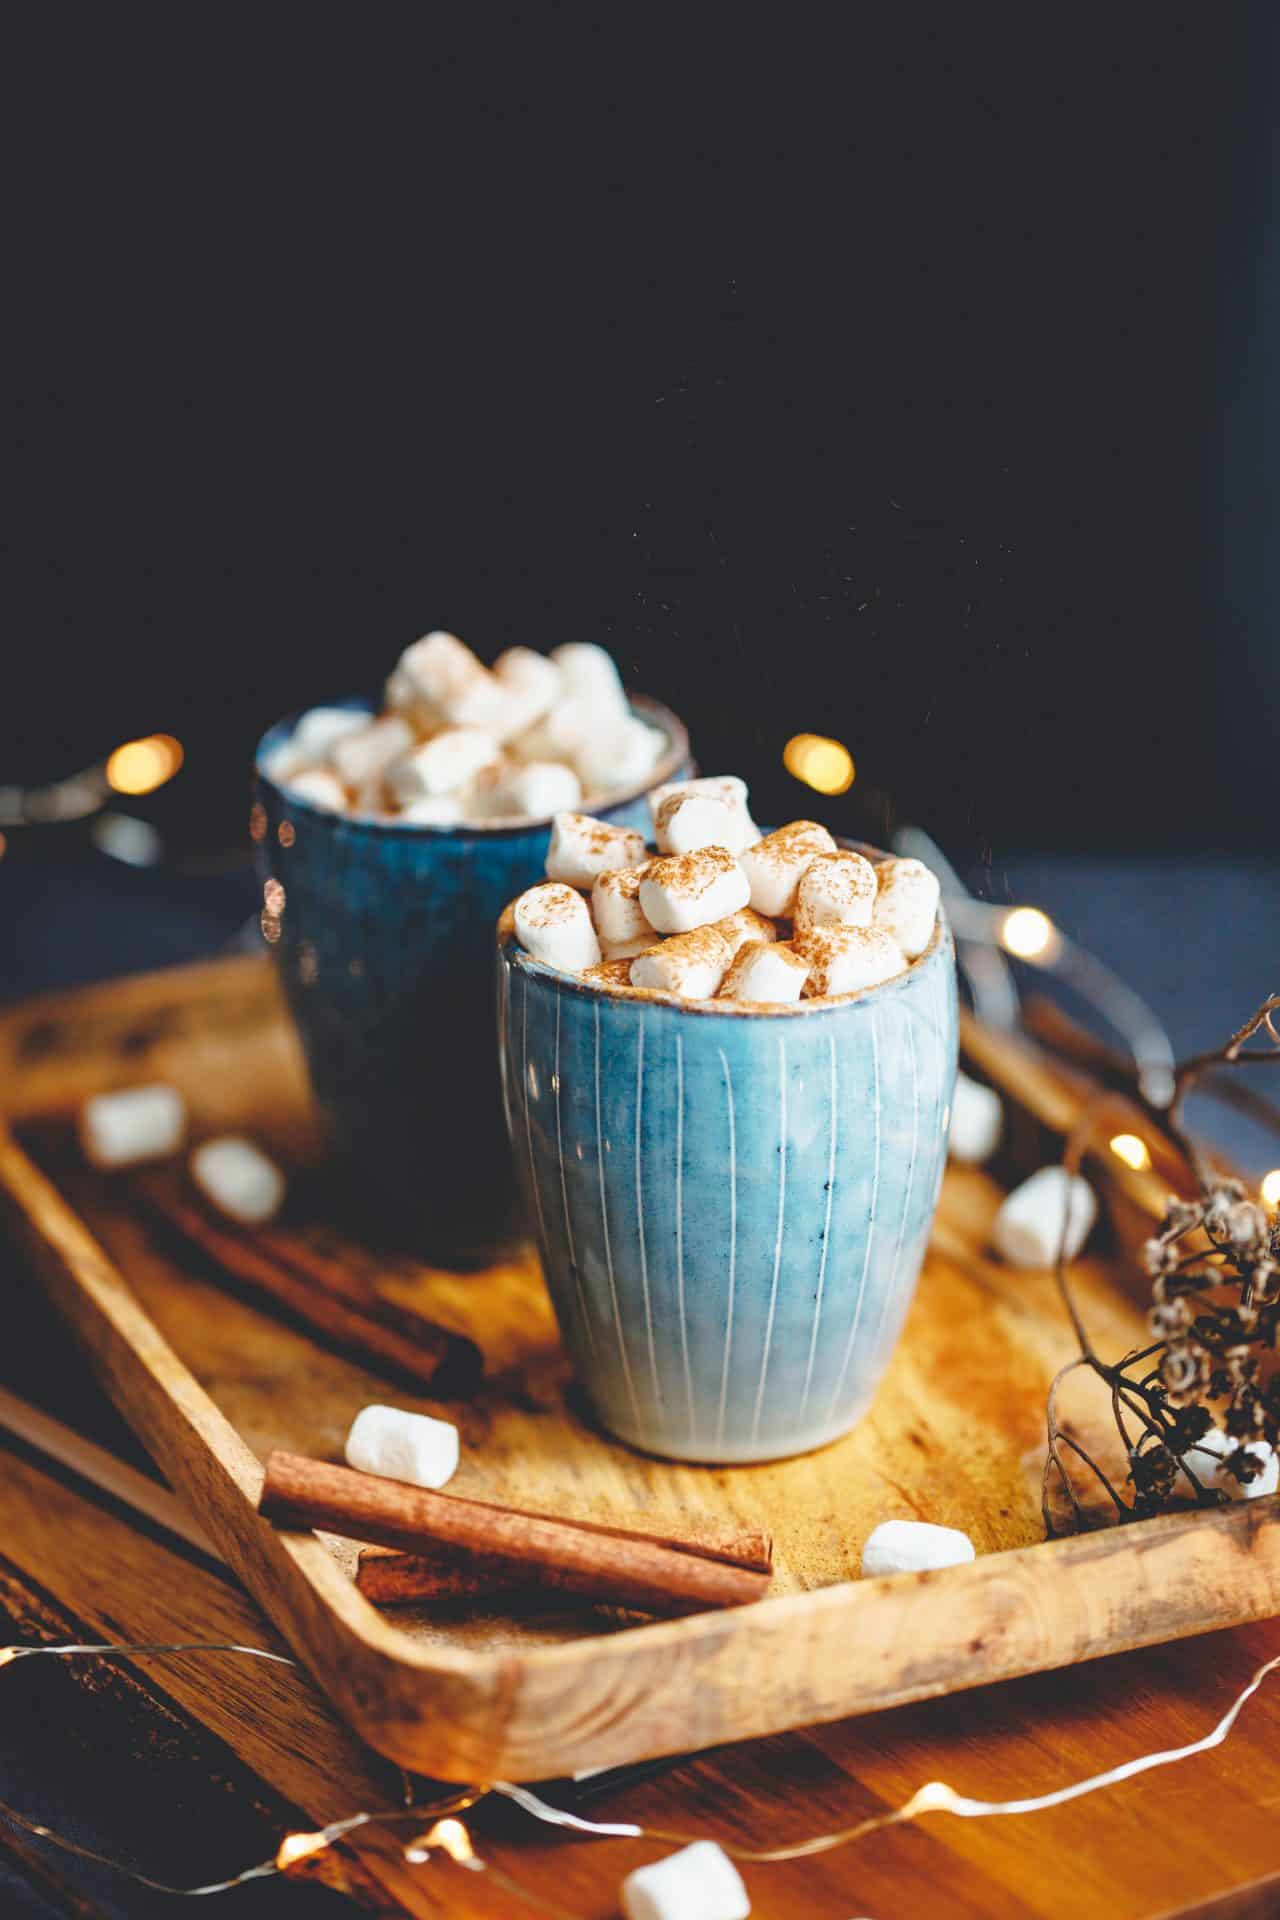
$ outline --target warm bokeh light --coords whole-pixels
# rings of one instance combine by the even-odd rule
[[[783,760],[787,771],[798,780],[822,794],[834,796],[847,792],[855,778],[855,764],[847,748],[835,739],[803,732],[791,738],[784,749]]]
[[[155,735],[121,744],[109,757],[106,768],[107,781],[116,792],[129,795],[142,795],[152,792],[174,776],[183,764],[184,751],[179,741],[170,735]]]
[[[1269,1171],[1263,1178],[1260,1189],[1262,1199],[1265,1205],[1271,1208],[1280,1207],[1280,1168]]]
[[[438,1821],[425,1833],[408,1843],[404,1850],[404,1857],[412,1864],[423,1864],[435,1848],[443,1849],[456,1864],[471,1866],[478,1865],[468,1830],[460,1820],[445,1818]]]
[[[283,1838],[278,1849],[275,1862],[277,1869],[283,1872],[293,1865],[325,1850],[330,1843],[323,1832],[289,1834]]]
[[[1052,921],[1041,910],[1031,907],[1020,907],[1011,910],[1006,914],[1000,930],[1000,942],[1007,951],[1017,957],[1029,960],[1052,958],[1058,947],[1058,936]]]
[[[11,1646],[0,1647],[0,1667],[10,1663],[18,1657],[18,1649]]]
[[[1151,1167],[1151,1156],[1145,1143],[1139,1136],[1128,1133],[1121,1133],[1111,1138],[1109,1144],[1111,1152],[1134,1171],[1145,1171]]]

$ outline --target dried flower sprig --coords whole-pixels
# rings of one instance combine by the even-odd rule
[[[1176,1504],[1220,1505],[1228,1496],[1219,1483],[1225,1474],[1245,1490],[1265,1471],[1270,1449],[1280,1448],[1280,1372],[1274,1361],[1280,1342],[1280,1227],[1237,1180],[1218,1173],[1186,1130],[1182,1111],[1196,1086],[1219,1092],[1213,1078],[1228,1067],[1280,1064],[1279,995],[1268,999],[1222,1047],[1179,1064],[1169,1105],[1158,1108],[1143,1095],[1135,1068],[1123,1093],[1180,1154],[1198,1191],[1196,1198],[1171,1198],[1159,1228],[1141,1249],[1144,1268],[1151,1281],[1150,1344],[1111,1363],[1098,1354],[1081,1317],[1060,1247],[1055,1278],[1081,1350],[1051,1384],[1047,1408],[1047,1451],[1042,1487],[1042,1510],[1047,1534],[1058,1532],[1050,1502],[1055,1485],[1065,1493],[1075,1528],[1087,1521],[1066,1457],[1069,1451],[1091,1471],[1122,1521],[1145,1518]],[[1084,1368],[1104,1383],[1128,1472],[1123,1492],[1058,1417],[1058,1396],[1064,1378]],[[1067,1143],[1063,1163],[1075,1174],[1110,1098],[1105,1094],[1089,1105]],[[1280,1126],[1280,1111],[1256,1097],[1249,1104]],[[1114,1087],[1118,1072],[1112,1060],[1107,1076]],[[1271,1044],[1249,1047],[1262,1034]]]

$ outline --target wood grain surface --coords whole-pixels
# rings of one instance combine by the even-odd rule
[[[591,1428],[568,1379],[542,1283],[531,1258],[460,1276],[344,1235],[311,1199],[316,1140],[298,1061],[265,962],[246,959],[172,972],[26,1006],[0,1024],[0,1081],[25,1145],[0,1141],[0,1175],[13,1227],[112,1394],[210,1535],[363,1735],[393,1757],[448,1778],[544,1776],[870,1710],[1272,1613],[1280,1595],[1280,1518],[1273,1500],[1045,1545],[1038,1511],[1045,1385],[1073,1348],[1048,1275],[1011,1273],[983,1250],[1003,1180],[1036,1161],[1079,1110],[1079,1092],[1006,1043],[971,1032],[972,1056],[1007,1091],[1011,1120],[1007,1150],[990,1172],[949,1172],[933,1247],[905,1336],[873,1410],[850,1438],[805,1460],[734,1470],[674,1466],[632,1454]],[[355,1410],[386,1397],[460,1422],[464,1460],[453,1489],[476,1498],[653,1531],[760,1526],[775,1534],[773,1599],[717,1615],[635,1627],[602,1608],[528,1614],[509,1604],[375,1611],[354,1588],[354,1551],[324,1537],[276,1534],[254,1514],[264,1456],[275,1445],[334,1460]],[[385,1299],[479,1343],[487,1371],[472,1400],[450,1406],[406,1392],[212,1279],[206,1259],[176,1260],[128,1180],[91,1174],[71,1147],[68,1116],[87,1091],[160,1077],[183,1087],[198,1136],[224,1126],[252,1132],[299,1173],[291,1231],[342,1262]],[[967,1529],[980,1555],[972,1566],[892,1582],[856,1580],[862,1541],[877,1522],[919,1516]],[[1081,1298],[1100,1348],[1120,1353],[1141,1335],[1139,1309],[1118,1287],[1105,1233],[1080,1271]],[[1156,1186],[1114,1164],[1107,1168],[1107,1207],[1122,1235],[1148,1214]],[[1070,1414],[1090,1437],[1101,1412],[1083,1400]]]

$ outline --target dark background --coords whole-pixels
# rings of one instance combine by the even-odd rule
[[[242,834],[247,765],[255,735],[284,709],[377,682],[419,631],[447,624],[479,649],[596,639],[616,652],[630,680],[682,709],[708,769],[748,773],[765,820],[805,811],[806,795],[780,769],[781,745],[798,728],[831,732],[850,744],[860,777],[830,823],[883,839],[892,818],[918,818],[961,860],[999,863],[1007,848],[1272,845],[1276,695],[1269,561],[1272,11],[1250,6],[775,8],[380,7],[37,10],[9,14],[3,34],[5,453],[12,491],[2,530],[6,696],[0,716],[0,780],[66,773],[128,736],[163,728],[185,741],[187,770],[145,809],[182,845],[230,844]]]

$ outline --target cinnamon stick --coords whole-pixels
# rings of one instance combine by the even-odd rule
[[[328,1343],[409,1381],[419,1390],[441,1399],[465,1397],[473,1392],[482,1372],[481,1352],[472,1341],[380,1296],[367,1282],[279,1231],[244,1229],[214,1217],[204,1206],[157,1175],[138,1175],[133,1186],[153,1215],[225,1276],[254,1293],[265,1294]]]
[[[769,1573],[658,1544],[646,1538],[521,1512],[410,1486],[278,1450],[269,1456],[258,1511],[278,1525],[320,1528],[347,1537],[421,1554],[431,1544],[508,1566],[564,1592],[642,1612],[671,1616],[744,1604],[762,1597],[769,1585]]]
[[[464,1555],[436,1546],[428,1556],[373,1546],[361,1550],[355,1584],[374,1604],[391,1605],[434,1600],[484,1599],[513,1594],[533,1596],[563,1592],[554,1569],[525,1568],[490,1556]],[[771,1535],[757,1528],[728,1533],[698,1528],[681,1537],[578,1520],[568,1523],[581,1530],[624,1539],[641,1539],[677,1551],[770,1575],[772,1564]]]

